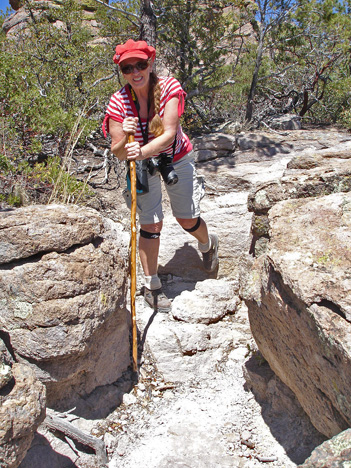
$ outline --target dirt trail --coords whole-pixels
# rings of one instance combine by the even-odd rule
[[[131,468],[141,466],[149,468],[188,467],[194,468],[231,467],[251,468],[265,466],[291,468],[302,462],[321,440],[292,394],[272,373],[267,365],[261,362],[251,335],[245,306],[241,305],[234,315],[229,315],[219,322],[201,326],[174,320],[171,315],[155,314],[145,307],[141,297],[137,299],[138,321],[142,339],[145,339],[139,382],[130,394],[125,395],[124,402],[110,418],[111,423],[123,424],[123,429],[110,438],[112,457],[109,467]],[[268,398],[265,402],[259,403],[246,381],[244,373],[254,379],[255,383]],[[190,344],[204,334],[211,337],[212,344],[206,349],[195,351],[196,343]]]

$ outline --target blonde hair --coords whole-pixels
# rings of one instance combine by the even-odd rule
[[[153,70],[150,75],[150,81],[149,98],[150,102],[153,106],[155,115],[151,121],[149,127],[149,131],[154,134],[155,138],[161,135],[165,132],[161,118],[159,114],[160,108],[161,94],[161,90],[158,78],[155,72]]]

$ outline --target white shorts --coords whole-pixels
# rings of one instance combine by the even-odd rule
[[[200,216],[200,201],[204,194],[204,186],[202,178],[198,176],[196,170],[194,162],[194,153],[192,151],[178,161],[172,164],[178,177],[178,182],[173,185],[165,185],[170,201],[173,215],[178,218],[189,219],[193,219]],[[149,191],[148,193],[137,196],[137,211],[139,215],[139,221],[141,225],[157,223],[164,218],[162,207],[162,196],[161,177],[159,171],[153,176],[148,175]]]

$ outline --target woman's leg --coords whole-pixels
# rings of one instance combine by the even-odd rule
[[[158,260],[159,249],[160,243],[160,235],[162,227],[162,220],[161,222],[150,224],[145,224],[141,225],[140,235],[139,240],[139,253],[141,262],[145,276],[151,276],[157,274]]]
[[[214,234],[209,234],[206,223],[200,216],[200,202],[204,192],[202,181],[197,175],[196,169],[193,160],[193,155],[190,153],[174,164],[174,168],[179,178],[178,183],[173,186],[166,187],[171,203],[173,213],[181,227],[198,240],[198,248],[202,254],[204,267],[207,272],[212,272],[216,270],[218,266],[218,237]]]
[[[198,240],[200,244],[204,244],[208,243],[209,239],[208,231],[207,226],[205,222],[202,218],[190,219],[188,219],[176,218],[177,221],[183,229],[184,229],[192,235]],[[199,226],[196,230],[192,231],[192,229],[197,226],[195,225],[198,223],[198,219],[200,220],[200,224]]]
[[[145,302],[156,311],[165,312],[169,312],[171,309],[171,302],[162,291],[162,284],[157,274],[158,264],[158,258],[160,242],[160,234],[162,227],[162,221],[150,224],[141,224],[139,243],[139,254],[145,278],[144,297]]]
[[[203,257],[203,262],[205,270],[209,273],[211,273],[217,270],[219,262],[218,255],[218,246],[219,242],[216,234],[208,234],[207,226],[204,220],[200,217],[194,219],[188,219],[176,218],[181,227],[198,240],[198,247]]]

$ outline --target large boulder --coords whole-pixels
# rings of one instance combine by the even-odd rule
[[[270,128],[278,130],[301,130],[301,117],[295,114],[284,114],[282,115],[274,115],[266,119],[266,123],[268,124]]]
[[[0,466],[8,468],[17,468],[23,459],[32,442],[36,430],[45,417],[45,387],[36,377],[34,372],[29,366],[22,364],[14,363],[11,369],[11,381],[1,388],[0,407]]]
[[[70,206],[42,206],[38,205],[4,213],[1,222],[1,268],[0,287],[0,327],[9,338],[16,361],[31,365],[38,378],[46,384],[48,406],[70,406],[77,395],[86,396],[97,387],[115,382],[127,368],[130,362],[129,351],[129,314],[126,307],[128,266],[127,261],[127,240],[118,225],[103,219],[95,210]]]
[[[14,260],[22,259],[51,251],[63,252],[76,245],[88,244],[99,236],[103,230],[103,220],[94,210],[83,210],[76,206],[62,205],[49,205],[45,207],[34,205],[22,209],[3,212],[0,221],[0,264],[12,262]]]
[[[351,376],[350,372],[351,358],[351,282],[350,278],[351,258],[350,250],[351,224],[351,193],[337,193],[325,197],[284,201],[276,204],[269,212],[270,240],[268,251],[253,261],[250,274],[242,276],[242,294],[248,307],[251,330],[260,350],[274,371],[293,391],[316,428],[327,437],[331,437],[350,426],[351,420]]]
[[[302,198],[325,195],[341,191],[351,191],[350,175],[351,173],[351,141],[340,144],[335,147],[321,150],[314,150],[308,149],[295,155],[287,165],[287,169],[281,179],[268,182],[254,188],[249,197],[248,201],[250,211],[260,214],[267,213],[272,206],[279,201],[294,198]]]

